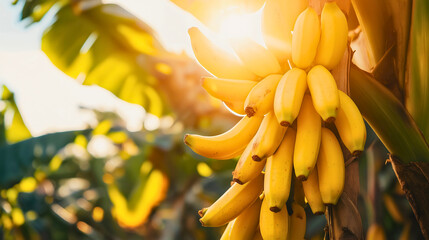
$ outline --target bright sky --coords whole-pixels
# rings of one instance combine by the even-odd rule
[[[53,14],[47,15],[42,22],[26,28],[24,22],[19,22],[20,6],[12,6],[9,1],[0,1],[0,84],[4,82],[16,95],[17,103],[26,124],[34,136],[59,131],[82,129],[94,122],[94,117],[90,112],[79,109],[79,105],[102,110],[116,111],[129,121],[130,130],[136,130],[141,126],[145,110],[137,106],[119,100],[109,92],[95,86],[82,86],[56,68],[40,49],[40,41],[43,31],[52,19]],[[117,3],[153,27],[158,34],[160,40],[168,50],[178,52],[185,51],[192,56],[187,30],[191,26],[201,26],[191,15],[183,11],[167,0],[109,0],[110,3]],[[229,34],[242,30],[244,28],[236,25],[237,29],[226,29],[224,33]],[[240,19],[240,24],[258,26],[249,23],[252,19]],[[225,26],[234,26],[229,23]]]

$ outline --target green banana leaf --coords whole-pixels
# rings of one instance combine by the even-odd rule
[[[412,116],[423,133],[426,138],[429,138],[429,69],[429,2],[426,0],[417,0],[413,2],[413,13],[409,48],[407,66],[405,94],[405,106]]]
[[[19,182],[22,178],[27,177],[32,175],[37,164],[49,164],[49,162],[56,153],[67,144],[73,141],[76,136],[79,132],[68,131],[70,132],[61,132],[49,134],[42,136],[29,139],[13,144],[0,147],[0,189],[8,188]]]
[[[356,65],[351,65],[350,74],[349,78],[350,84],[351,97],[357,105],[365,119],[392,155],[404,162],[418,161],[429,162],[429,148],[422,134],[411,116],[399,100],[386,88],[382,84],[378,82],[368,73],[360,69]]]
[[[156,89],[157,81],[154,76],[148,73],[150,58],[165,51],[155,37],[151,28],[116,4],[100,4],[96,6],[86,8],[83,4],[73,4],[64,5],[57,13],[53,23],[45,32],[42,38],[42,49],[52,62],[56,66],[65,73],[86,85],[96,84],[110,91],[118,97],[128,102],[142,105],[149,112],[158,116],[162,115],[166,110],[164,106],[164,100]]]

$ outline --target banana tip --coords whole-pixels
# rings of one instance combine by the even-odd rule
[[[203,217],[205,214],[207,210],[207,208],[204,208],[200,210],[199,209],[198,213],[200,217]],[[201,218],[200,221],[202,223],[203,223]]]
[[[362,153],[364,151],[358,150],[355,151],[351,154],[355,157],[359,157]]]
[[[189,134],[185,134],[184,137],[183,141],[184,141],[185,144],[189,146],[189,138],[188,140]]]
[[[245,184],[240,180],[237,178],[233,178],[233,181],[241,185]]]
[[[330,123],[334,123],[335,121],[335,117],[330,117],[326,119],[326,122]]]
[[[263,160],[258,156],[256,155],[253,155],[252,158],[254,161],[259,162]]]
[[[281,120],[280,125],[284,127],[289,127],[290,125],[290,123],[286,121],[282,121]]]
[[[254,116],[256,112],[255,111],[252,107],[246,107],[245,110],[246,115],[250,118],[250,117]]]
[[[307,179],[308,178],[304,175],[299,175],[301,176],[297,176],[297,179],[301,181],[306,181]]]
[[[277,213],[281,211],[282,210],[278,207],[274,206],[275,207],[270,207],[270,211],[275,212],[273,213]]]

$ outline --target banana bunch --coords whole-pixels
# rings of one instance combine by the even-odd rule
[[[320,16],[308,4],[308,0],[267,0],[262,13],[262,30],[266,47],[260,45],[250,39],[236,39],[230,42],[235,54],[227,53],[207,38],[196,28],[190,28],[189,34],[195,56],[202,66],[215,76],[203,78],[202,83],[207,92],[243,117],[237,124],[225,133],[215,136],[185,135],[185,143],[195,152],[206,157],[221,160],[239,158],[236,167],[232,174],[234,184],[210,207],[199,211],[202,225],[209,227],[227,226],[221,239],[257,239],[260,235],[264,239],[303,239],[305,234],[305,213],[303,208],[307,201],[314,214],[324,214],[326,205],[336,205],[343,191],[345,176],[344,158],[340,142],[355,156],[363,151],[366,138],[365,124],[357,107],[347,94],[337,89],[336,81],[330,71],[339,64],[346,50],[348,32],[347,19],[335,2],[326,2]],[[294,196],[290,208],[285,208],[291,192]],[[339,138],[330,129],[336,129]]]

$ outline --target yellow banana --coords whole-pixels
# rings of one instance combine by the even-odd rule
[[[257,82],[248,80],[225,79],[219,78],[207,77],[202,78],[202,87],[212,96],[223,101],[230,102],[244,102],[252,88],[257,84]]]
[[[293,62],[297,67],[305,70],[311,65],[316,55],[317,47],[319,43],[320,37],[320,25],[319,18],[316,12],[312,7],[307,7],[298,17],[295,23],[293,31],[292,42],[292,58]]]
[[[221,240],[229,240],[231,239],[230,236],[231,231],[232,227],[233,226],[236,219],[235,219],[231,221],[230,221],[226,227],[220,239]]]
[[[231,45],[236,53],[240,59],[249,70],[255,74],[261,77],[265,77],[269,75],[269,74],[278,73],[282,70],[276,58],[271,52],[252,40],[247,38],[238,38],[231,40]]]
[[[347,20],[345,16],[341,10],[335,2],[326,2],[323,8],[321,15],[321,34],[317,52],[315,60],[315,64],[319,64],[324,66],[331,71],[341,60],[343,56],[346,49],[347,44],[348,32],[348,25]]]
[[[331,204],[335,205],[340,197],[343,191],[345,178],[345,168],[343,156],[341,148],[336,137],[330,130],[326,128],[322,128],[322,137],[318,159],[317,166],[319,185],[322,201],[327,205]]]
[[[305,10],[308,5],[308,0],[267,0],[262,13],[262,32],[264,41],[267,47],[277,58],[282,65],[286,63],[287,60],[291,58],[292,33],[296,19],[301,12]]]
[[[185,134],[184,141],[192,150],[200,155],[210,158],[222,160],[233,158],[242,153],[248,143],[253,137],[257,131],[262,121],[263,117],[257,116],[250,118],[245,116],[233,127],[225,133],[214,136],[205,136],[190,134]]]
[[[244,101],[238,101],[236,102],[224,102],[225,106],[231,111],[237,115],[245,116],[246,114],[244,110]]]
[[[251,152],[253,161],[260,161],[274,154],[281,142],[284,136],[285,132],[287,128],[285,128],[278,124],[276,117],[274,112],[269,112],[264,118],[252,142],[252,150]]]
[[[370,226],[367,232],[366,240],[386,240],[386,238],[384,230],[382,226],[376,223]]]
[[[306,75],[305,71],[298,68],[293,68],[286,73],[281,79],[277,87],[274,100],[274,111],[278,121],[281,125],[286,127],[292,124],[298,115],[307,86],[307,82]]]
[[[314,168],[309,175],[307,180],[302,182],[304,192],[307,200],[313,213],[313,214],[317,215],[324,214],[325,210],[325,206],[322,200],[321,195],[319,188],[319,184],[318,177],[317,168]]]
[[[335,123],[337,129],[342,141],[349,151],[354,155],[359,155],[364,149],[366,138],[366,130],[363,118],[359,110],[351,98],[341,91],[337,91],[339,92],[340,106]]]
[[[324,67],[320,65],[316,65],[308,72],[307,79],[307,84],[311,94],[314,106],[317,111],[324,121],[331,122],[335,121],[340,104],[339,96],[337,86],[334,78],[330,72]]]
[[[304,238],[306,230],[306,214],[304,208],[300,205],[294,202],[292,204],[292,209],[293,213],[292,214],[289,218],[289,224],[290,222],[289,229],[289,234],[288,239],[293,240],[304,240]]]
[[[283,207],[280,212],[275,213],[271,211],[267,200],[264,198],[261,208],[260,219],[260,229],[263,239],[276,240],[286,240],[288,235],[289,219],[288,213],[286,207]]]
[[[383,197],[384,203],[384,205],[392,218],[393,218],[393,220],[399,223],[403,223],[405,221],[404,218],[404,217],[400,209],[394,199],[390,195],[386,194],[385,193]]]
[[[203,226],[210,227],[218,227],[226,224],[231,221],[235,218],[253,203],[258,197],[261,193],[263,189],[263,181],[264,177],[262,173],[260,175],[251,181],[246,184],[242,185],[235,183],[214,203],[208,208],[203,209],[199,211],[200,217],[201,215],[200,221]]]
[[[256,233],[257,228],[259,224],[259,218],[262,201],[258,197],[253,204],[245,210],[237,217],[233,226],[230,233],[230,239],[237,240],[248,240],[252,238]]]
[[[286,132],[285,136],[275,154],[268,158],[266,163],[264,183],[264,191],[266,200],[271,211],[275,212],[279,212],[286,203],[289,197],[291,183],[292,171],[292,166],[293,154],[295,138],[296,133],[294,129],[288,128]]]
[[[195,56],[200,64],[208,71],[217,77],[224,78],[237,79],[256,80],[258,77],[248,70],[239,60],[239,59],[232,54],[224,50],[217,46],[206,37],[201,32],[198,28],[192,27],[187,31],[190,37],[193,50]]]
[[[283,75],[273,74],[268,76],[262,80],[254,87],[252,89],[246,99],[245,104],[245,110],[246,114],[250,117],[254,116],[256,114],[263,115],[269,112],[273,107],[274,98],[277,85]]]
[[[266,161],[265,159],[259,162],[254,161],[252,158],[251,152],[253,144],[254,139],[252,139],[252,140],[248,145],[241,156],[240,157],[236,165],[236,167],[232,174],[233,174],[233,181],[238,183],[240,184],[244,184],[251,180],[259,175],[264,168]]]
[[[294,161],[293,159],[295,173],[298,179],[302,181],[306,179],[316,164],[317,158],[319,151],[320,144],[321,138],[321,119],[315,110],[311,99],[310,95],[306,94],[303,99],[301,109],[297,119],[297,132],[295,144],[294,155]]]

